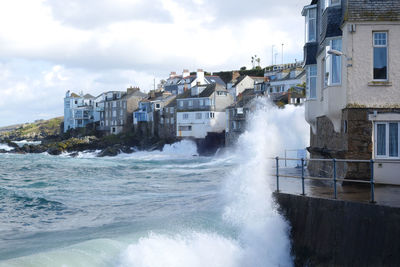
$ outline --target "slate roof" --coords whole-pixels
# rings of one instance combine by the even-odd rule
[[[197,96],[193,96],[191,95],[191,91],[190,89],[181,94],[176,97],[178,99],[188,98],[203,97],[208,97],[212,95],[215,91],[225,91],[227,92],[226,88],[218,84],[214,83],[207,85],[200,85],[201,87],[205,86],[206,88]]]
[[[235,87],[249,75],[243,75],[239,77],[236,82],[233,86],[234,87]]]
[[[85,94],[83,97],[83,98],[88,99],[95,98],[95,97],[89,94]]]
[[[352,21],[400,21],[400,5],[399,0],[347,0],[347,11],[344,17],[345,20]]]
[[[210,83],[215,83],[223,86],[226,87],[226,83],[218,76],[217,76],[211,75],[213,76],[205,76],[205,79]]]

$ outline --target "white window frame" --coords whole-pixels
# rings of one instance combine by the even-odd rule
[[[318,68],[316,64],[312,65],[307,66],[307,74],[306,91],[306,95],[307,99],[313,100],[317,98],[317,86]],[[314,78],[315,78],[315,86],[314,90],[315,92],[315,96],[311,96],[311,79]],[[311,67],[314,67],[315,69],[315,74],[311,75]]]
[[[196,113],[196,117],[195,115],[196,120],[201,120],[202,118],[202,113]]]
[[[342,56],[331,55],[327,52],[332,49],[333,44],[332,46],[334,40],[341,40],[341,48],[339,51],[343,50],[343,43],[342,38],[335,38],[330,40],[329,39],[329,44],[325,47],[325,51],[324,72],[324,77],[323,75],[324,82],[324,86],[325,88],[331,86],[340,86],[342,83],[343,69],[342,64],[343,66]],[[340,76],[339,74],[340,81],[335,83],[332,81],[333,75],[332,76],[333,70],[333,58],[335,57],[339,59],[340,72]],[[326,76],[328,76],[328,80],[327,78]]]
[[[374,155],[376,159],[400,159],[400,121],[375,121],[374,124]],[[397,123],[398,125],[398,155],[397,157],[389,156],[389,141],[390,143],[389,136],[389,124],[391,124],[392,123]],[[379,155],[377,154],[378,150],[378,144],[377,140],[378,138],[377,133],[378,135],[378,131],[377,129],[379,124],[381,125],[385,125],[386,129],[385,136],[386,134],[385,155]]]
[[[189,118],[189,114],[187,113],[183,113],[182,116],[183,120],[188,120]]]
[[[305,43],[314,42],[317,40],[317,18],[318,14],[316,6],[314,4],[314,6],[307,9],[306,12],[305,21],[306,19],[305,26]],[[315,34],[313,39],[310,39],[310,30],[309,32],[310,26],[309,28],[310,23],[312,23],[314,24],[314,28]],[[315,18],[310,18],[310,12],[311,10],[315,10]]]
[[[193,106],[193,100],[189,100],[188,102],[188,106],[191,107]]]
[[[389,79],[389,58],[388,33],[387,31],[374,31],[373,34],[372,41],[373,49],[373,53],[374,53],[374,49],[375,47],[380,48],[386,48],[386,79],[374,79],[374,54],[373,55],[372,73],[373,81],[388,81]],[[386,35],[386,45],[375,45],[375,34],[380,34],[383,33]]]

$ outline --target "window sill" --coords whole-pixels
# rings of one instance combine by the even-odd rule
[[[387,87],[392,86],[392,83],[388,81],[370,81],[368,84],[368,86],[382,86]]]

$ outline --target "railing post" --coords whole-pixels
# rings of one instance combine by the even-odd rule
[[[333,159],[333,171],[334,187],[334,199],[337,199],[337,180],[336,165],[336,159]]]
[[[304,179],[305,181],[304,172],[304,158],[301,158],[301,162],[302,174],[302,178],[301,176],[302,180],[302,195],[305,196],[305,186],[304,181],[305,183]]]
[[[371,174],[371,181],[370,179],[371,187],[371,199],[370,203],[377,203],[375,202],[374,193],[374,183],[375,185],[374,178],[374,161],[372,158],[370,162]]]
[[[274,158],[276,159],[276,184],[277,188],[276,192],[279,192],[279,157]]]

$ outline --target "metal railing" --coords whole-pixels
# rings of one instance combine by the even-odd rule
[[[380,161],[372,160],[362,160],[340,159],[333,159],[295,158],[284,158],[276,157],[274,158],[270,158],[275,160],[276,164],[275,169],[276,167],[275,177],[276,175],[276,192],[280,192],[280,178],[290,178],[301,179],[302,185],[302,193],[301,195],[305,196],[305,180],[333,181],[333,194],[334,199],[337,199],[338,192],[337,191],[337,182],[349,182],[365,184],[370,184],[370,203],[376,203],[375,198],[375,185],[376,183],[374,179],[374,164]],[[370,180],[359,180],[339,178],[337,176],[337,162],[350,163],[366,163],[370,165]],[[307,160],[309,162],[313,161],[320,162],[332,162],[333,168],[332,177],[321,177],[305,176],[305,169]],[[301,176],[280,174],[280,168],[279,161],[284,160],[286,166],[286,161],[292,160],[293,161],[301,161]]]

